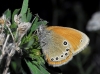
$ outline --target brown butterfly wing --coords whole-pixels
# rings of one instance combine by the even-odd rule
[[[72,52],[74,55],[78,53],[84,49],[89,43],[89,39],[87,35],[82,32],[72,28],[64,27],[55,26],[51,26],[46,29],[51,30],[57,34],[63,37],[67,40],[68,40],[68,41],[71,45],[72,47],[72,51],[74,52]]]

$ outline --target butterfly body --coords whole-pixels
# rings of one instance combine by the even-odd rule
[[[77,30],[70,28],[66,27],[54,26],[46,27],[42,25],[40,25],[38,29],[38,35],[40,44],[42,48],[43,54],[45,55],[45,59],[48,63],[50,65],[55,66],[53,67],[60,66],[69,62],[73,57],[75,55],[81,51],[87,46],[89,42],[89,38],[83,33]]]

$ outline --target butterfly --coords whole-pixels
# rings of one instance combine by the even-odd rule
[[[48,64],[54,67],[58,67],[63,65],[69,62],[73,57],[75,55],[82,51],[89,43],[89,37],[84,33],[78,30],[71,28],[67,27],[55,26],[49,26],[49,27],[42,25],[40,25],[37,30],[37,34],[40,44],[40,45],[42,49],[42,51]]]

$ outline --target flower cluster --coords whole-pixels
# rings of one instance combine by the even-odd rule
[[[10,29],[11,23],[10,21],[7,17],[6,19],[6,15],[3,15],[0,19],[0,49],[1,53],[0,58],[0,63],[2,60],[5,56],[5,55],[9,55],[7,56],[11,57],[15,54],[15,50],[16,51],[20,52],[18,51],[21,50],[19,46],[21,42],[22,37],[25,35],[31,26],[31,23],[29,22],[23,22],[21,16],[22,15],[15,15],[14,18],[14,22],[16,23],[17,27],[16,33],[17,34],[13,35],[11,28]],[[13,41],[11,42],[9,42],[9,39],[11,39],[10,36],[11,36]],[[9,31],[9,33],[7,33],[9,34],[5,33],[5,30]],[[17,38],[17,42],[16,40]]]

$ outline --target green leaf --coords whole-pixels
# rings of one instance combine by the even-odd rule
[[[45,59],[44,61],[43,57],[38,58],[41,60],[41,64],[45,64]]]
[[[17,66],[16,62],[12,61],[11,64],[14,71],[18,70],[17,69]]]
[[[30,39],[29,43],[28,41],[27,47],[31,47],[33,45],[34,41],[33,37],[32,39]]]
[[[24,36],[21,41],[21,42],[20,46],[21,45],[25,44],[25,47],[23,48],[28,48],[32,47],[33,43],[34,45],[34,40],[33,36]]]
[[[17,26],[14,22],[10,27],[14,34],[14,31],[16,33]]]
[[[20,10],[21,9],[15,9],[12,15],[12,23],[14,23],[14,15],[15,17],[16,13],[17,15]]]
[[[26,22],[27,21],[26,16],[26,14],[23,14],[21,20],[21,21]]]
[[[44,74],[44,72],[42,72],[34,65],[29,61],[26,61],[25,59],[25,61],[29,68],[32,74]]]
[[[16,57],[14,57],[12,62],[11,60],[11,64],[12,70],[16,73],[14,74],[18,74],[21,73],[22,69],[21,63],[21,59],[20,59]],[[19,70],[19,71],[18,72],[18,70]]]
[[[3,13],[7,16],[5,17],[11,19],[11,10],[8,9]]]
[[[15,31],[16,31],[17,26],[15,22],[14,21],[14,17],[17,13],[18,15],[18,11],[19,13],[20,9],[15,9],[12,15],[12,25],[9,27],[13,30],[14,29],[13,33]]]
[[[39,25],[43,24],[44,25],[48,24],[47,23],[47,21],[44,21],[42,20],[38,22],[38,17],[36,17],[36,19],[34,23],[32,25],[31,31],[33,31],[37,29]]]
[[[32,61],[35,65],[36,66],[40,69],[39,70],[45,74],[50,74],[43,66],[38,64],[38,62],[34,61]]]
[[[27,18],[28,23],[32,18],[32,13],[31,13],[29,8],[28,7]]]
[[[38,21],[38,17],[37,16],[33,19],[32,23],[33,21],[32,25],[31,30],[29,35],[31,35],[34,30],[36,30],[37,26],[38,27],[37,23]]]
[[[43,25],[46,25],[47,24],[47,21],[41,20],[41,21],[39,21],[39,16],[37,14],[33,20],[32,22],[32,27],[31,27],[31,30],[29,35],[31,35],[33,31],[35,31],[38,28],[39,25],[43,24]],[[38,22],[39,21],[39,22]]]
[[[40,65],[39,68],[44,74],[50,74],[45,68]]]
[[[37,25],[42,25],[40,24],[46,25],[48,22],[44,20],[42,22],[42,20],[38,22],[37,21]]]
[[[22,8],[20,14],[23,15],[27,12],[28,6],[28,0],[23,0],[23,3]]]

